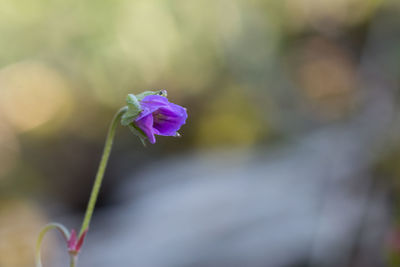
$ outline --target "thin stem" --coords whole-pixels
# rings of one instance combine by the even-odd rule
[[[68,231],[63,225],[56,223],[49,223],[51,224],[47,224],[41,231],[37,240],[36,249],[36,267],[42,267],[41,258],[41,249],[42,243],[46,233],[51,230],[53,229],[57,229],[63,236],[66,241],[68,240],[70,235]]]
[[[77,256],[75,255],[70,255],[70,267],[76,267]]]
[[[88,229],[94,209],[101,185],[108,161],[112,147],[113,141],[115,134],[116,128],[122,115],[127,111],[128,107],[123,107],[116,113],[110,125],[107,136],[103,153],[94,183],[90,197],[82,225],[79,235],[80,238],[84,231]]]

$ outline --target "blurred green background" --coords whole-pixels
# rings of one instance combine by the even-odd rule
[[[158,137],[157,144],[143,148],[138,139],[124,129],[119,129],[98,208],[112,205],[111,195],[128,173],[133,174],[165,158],[207,151],[263,149],[266,154],[271,148],[290,147],[295,140],[314,131],[349,124],[364,112],[389,99],[388,111],[381,116],[364,117],[368,124],[366,132],[379,137],[378,149],[373,148],[375,158],[369,166],[371,171],[385,177],[382,182],[388,189],[388,199],[397,192],[400,160],[398,156],[398,106],[400,50],[400,2],[379,0],[247,0],[188,1],[184,0],[116,0],[112,1],[76,0],[0,0],[0,267],[33,266],[33,245],[39,228],[52,218],[63,218],[64,214],[82,215],[101,153],[108,125],[115,111],[123,105],[126,94],[165,88],[171,101],[188,108],[189,118],[181,132],[182,138]],[[393,196],[388,207],[397,203]]]

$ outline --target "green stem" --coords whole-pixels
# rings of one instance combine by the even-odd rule
[[[51,223],[47,225],[41,230],[41,231],[37,240],[36,249],[36,267],[42,267],[41,258],[41,249],[42,243],[46,233],[51,230],[53,229],[57,229],[63,236],[66,241],[69,239],[70,235],[68,231],[63,225],[56,223]]]
[[[107,164],[110,154],[112,147],[113,141],[115,134],[116,128],[119,122],[122,115],[127,111],[128,107],[123,107],[116,113],[110,125],[107,136],[103,153],[97,173],[92,190],[86,211],[85,215],[79,235],[80,238],[84,231],[88,229],[94,209],[101,185]]]
[[[75,255],[70,255],[70,267],[76,267],[77,256]]]

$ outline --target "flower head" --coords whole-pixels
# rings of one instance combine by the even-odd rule
[[[186,109],[180,106],[173,103],[170,103],[166,97],[159,95],[148,95],[143,98],[140,102],[141,107],[142,111],[136,119],[135,122],[136,126],[140,128],[145,134],[150,142],[150,143],[154,144],[156,140],[155,139],[155,135],[170,136],[177,136],[177,132],[186,121],[187,117]]]
[[[173,103],[169,102],[166,96],[167,94],[165,90],[159,91],[147,91],[136,96],[131,94],[127,96],[128,111],[122,116],[121,121],[123,125],[127,126],[141,139],[143,143],[146,138],[149,142],[153,144],[156,142],[155,135],[170,136],[179,136],[178,131],[186,121],[187,117],[187,113],[186,109]]]

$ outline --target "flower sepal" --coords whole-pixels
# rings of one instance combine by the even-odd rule
[[[167,91],[165,90],[160,90],[156,91],[146,91],[136,95],[130,94],[127,95],[126,101],[128,109],[122,116],[121,119],[121,124],[124,126],[129,126],[139,115],[142,111],[141,104],[140,106],[140,101],[145,97],[151,95],[158,95],[166,97],[167,95]]]
[[[128,126],[128,127],[132,133],[138,137],[143,145],[144,146],[146,146],[146,140],[148,140],[148,139],[144,132],[133,123],[135,122],[131,122]]]
[[[88,229],[87,229],[78,237],[76,231],[73,229],[72,229],[68,240],[67,241],[68,252],[72,255],[74,256],[78,255],[83,244]]]
[[[121,119],[121,123],[123,126],[127,126],[135,120],[138,116],[142,110],[141,111],[141,106],[139,101],[136,96],[132,94],[128,94],[127,98],[126,99],[128,109],[127,110],[122,116]]]
[[[167,97],[167,91],[165,90],[158,90],[156,91],[146,91],[136,95],[137,100],[139,101],[143,100],[144,97],[151,95],[157,95],[165,97]]]

